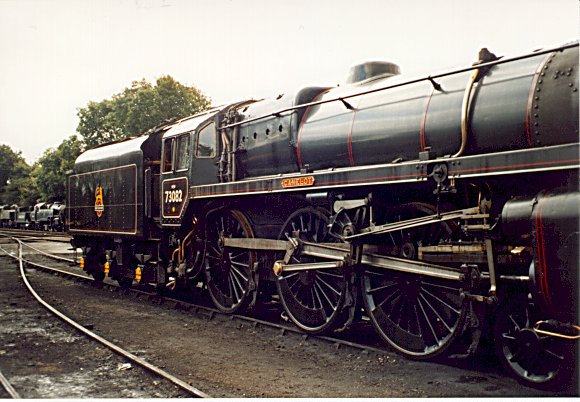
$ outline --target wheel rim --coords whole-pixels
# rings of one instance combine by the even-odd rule
[[[221,237],[238,238],[254,238],[253,232],[247,218],[239,211],[231,210],[229,211],[222,211],[209,217],[206,235],[207,245],[205,263],[205,271],[207,287],[211,298],[217,308],[225,313],[233,313],[244,309],[251,299],[251,293],[255,290],[251,290],[252,276],[252,268],[256,259],[255,251],[223,247]]]
[[[421,359],[432,358],[447,350],[461,330],[467,312],[466,304],[460,294],[460,284],[452,281],[367,267],[363,272],[361,278],[361,288],[366,311],[380,336],[402,354],[414,358]],[[404,231],[390,233],[385,236],[383,245],[389,255],[410,259],[417,259],[419,245],[435,245],[445,236],[450,235],[452,230],[447,224],[431,225]],[[430,208],[422,204],[408,204],[401,207],[394,215],[397,221],[410,219],[432,213]]]
[[[299,328],[310,333],[320,333],[334,329],[344,322],[343,309],[346,291],[346,281],[343,269],[333,269],[331,270],[318,270],[282,273],[277,279],[278,294],[289,317]],[[328,233],[328,217],[320,211],[312,208],[306,208],[293,213],[287,220],[279,235],[279,239],[286,240],[292,237],[292,232],[299,231],[301,240],[319,243],[334,242]],[[304,264],[317,262],[316,258],[304,256],[297,257],[293,256],[289,264],[295,263]]]
[[[561,339],[540,334],[533,331],[532,326],[535,322],[530,307],[520,303],[502,307],[498,313],[495,326],[495,335],[496,349],[504,367],[518,379],[529,385],[549,385],[555,382],[569,362],[571,348],[570,344]]]

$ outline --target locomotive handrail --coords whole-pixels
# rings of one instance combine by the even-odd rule
[[[493,61],[487,62],[432,75],[425,76],[365,91],[355,93],[335,98],[316,101],[306,103],[282,109],[278,111],[218,127],[218,130],[226,129],[272,117],[280,117],[281,114],[308,107],[339,101],[344,102],[348,99],[366,95],[412,84],[424,81],[429,81],[436,89],[441,86],[435,82],[435,79],[493,66],[529,58],[558,51],[562,51],[568,49],[579,46],[579,42],[577,41],[572,43],[533,52],[522,55],[509,58],[502,58]]]

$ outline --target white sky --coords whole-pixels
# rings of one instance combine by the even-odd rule
[[[75,132],[78,124],[77,111],[91,101],[100,101],[121,91],[135,80],[146,79],[150,82],[163,75],[170,75],[183,84],[196,86],[217,104],[251,98],[269,97],[312,84],[334,85],[343,82],[351,65],[362,60],[380,59],[398,63],[405,75],[432,73],[473,63],[480,47],[487,47],[497,55],[513,56],[540,48],[577,40],[579,27],[579,1],[572,0],[293,0],[0,0],[0,143],[21,151],[29,163],[36,161],[48,147],[55,147]]]

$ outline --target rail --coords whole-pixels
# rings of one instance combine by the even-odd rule
[[[0,371],[0,382],[12,399],[21,399],[21,397],[18,393],[13,387],[7,378]]]
[[[110,342],[104,338],[89,330],[62,313],[43,300],[35,291],[27,279],[24,267],[22,251],[23,245],[19,239],[11,238],[19,243],[18,257],[16,257],[19,261],[20,274],[26,287],[36,300],[45,308],[60,319],[88,337],[100,343],[109,349],[118,354],[135,363],[158,376],[167,380],[195,397],[209,398],[207,394],[148,362]]]

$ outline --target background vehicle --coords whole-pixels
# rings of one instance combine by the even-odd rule
[[[0,227],[6,228],[10,228],[15,227],[16,213],[18,206],[16,205],[2,205],[0,208]]]

